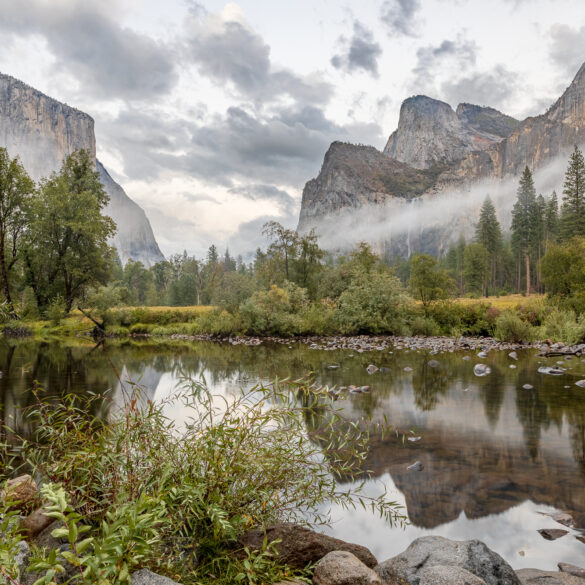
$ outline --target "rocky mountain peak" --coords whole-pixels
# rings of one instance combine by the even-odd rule
[[[585,62],[580,68],[572,82],[555,104],[550,108],[546,115],[548,119],[555,122],[559,122],[580,128],[585,128]]]
[[[426,96],[418,95],[407,99],[402,103],[397,131],[392,133],[384,150],[386,155],[420,169],[429,168],[449,164],[462,159],[467,153],[477,150],[482,150],[510,135],[519,122],[493,109],[465,103],[458,106],[457,111],[453,110],[449,104]]]

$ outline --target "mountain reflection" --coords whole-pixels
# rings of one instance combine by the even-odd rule
[[[527,500],[569,511],[585,527],[585,391],[574,383],[585,376],[585,364],[576,359],[565,362],[565,376],[549,376],[537,373],[540,359],[531,351],[521,352],[516,363],[503,352],[492,352],[482,361],[473,354],[451,353],[433,355],[408,351],[355,353],[348,351],[316,351],[295,342],[288,345],[235,346],[225,343],[107,343],[105,347],[29,342],[14,343],[5,340],[0,343],[0,416],[19,433],[29,433],[21,409],[35,403],[35,386],[49,400],[58,401],[67,393],[91,393],[109,396],[96,416],[107,416],[107,410],[119,400],[123,387],[135,383],[143,387],[146,399],[168,395],[182,377],[204,378],[213,391],[232,393],[275,378],[298,378],[312,372],[321,385],[371,385],[370,394],[349,395],[335,403],[351,421],[367,415],[380,422],[385,417],[408,438],[411,430],[422,438],[415,443],[396,435],[374,436],[366,465],[377,478],[389,473],[395,485],[404,495],[411,523],[429,529],[457,519],[463,513],[472,519],[500,513]],[[482,362],[490,365],[492,374],[480,378],[473,375],[473,365]],[[407,471],[406,467],[418,460],[423,464],[423,471]],[[369,375],[365,368],[371,363],[386,370]],[[339,369],[327,368],[335,363]]]

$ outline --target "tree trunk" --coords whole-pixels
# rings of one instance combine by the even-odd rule
[[[530,296],[530,258],[528,253],[526,250],[525,254],[526,270],[526,296]]]

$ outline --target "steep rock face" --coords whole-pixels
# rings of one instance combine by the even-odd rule
[[[527,165],[533,170],[543,167],[560,156],[566,158],[574,145],[585,143],[585,64],[583,64],[571,84],[562,95],[545,114],[528,118],[519,124],[509,137],[481,152],[476,151],[469,153],[456,165],[441,175],[438,180],[438,186],[443,188],[454,184],[471,182],[484,178],[501,178],[518,176]]]
[[[461,160],[467,153],[487,148],[511,134],[518,122],[494,109],[468,104],[460,104],[455,113],[449,104],[421,95],[406,99],[401,106],[398,128],[390,136],[383,153],[389,156],[419,169],[424,169]]]
[[[97,160],[97,169],[100,175],[100,179],[110,198],[106,213],[115,220],[118,226],[123,226],[123,230],[119,228],[111,243],[116,247],[123,265],[130,259],[142,262],[146,267],[165,259],[158,246],[149,221],[143,209],[130,199],[120,185],[113,180],[101,162]]]
[[[7,148],[10,157],[18,155],[32,178],[36,181],[59,169],[65,157],[76,150],[85,149],[95,158],[96,149],[93,119],[87,114],[51,98],[18,80],[0,73],[0,146]],[[111,199],[105,213],[112,217],[116,223],[118,230],[111,243],[115,246],[123,263],[130,258],[141,261],[148,266],[164,259],[155,239],[149,222],[143,210],[127,196],[122,187],[113,180],[102,165],[96,159],[96,166],[105,189]]]
[[[309,229],[322,217],[348,207],[359,208],[365,205],[382,204],[392,197],[407,199],[420,195],[432,186],[438,173],[435,169],[420,170],[386,156],[372,146],[361,146],[338,142],[333,142],[326,154],[318,177],[309,181],[303,191],[301,209],[298,230],[303,231]]]

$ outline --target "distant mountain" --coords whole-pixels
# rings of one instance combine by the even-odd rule
[[[37,180],[60,168],[64,158],[75,150],[86,149],[95,159],[96,151],[93,119],[87,114],[51,98],[12,77],[0,73],[0,146],[7,148],[10,157],[19,156],[22,163],[33,179]],[[123,264],[129,259],[139,260],[148,266],[165,259],[156,241],[149,222],[143,210],[127,196],[122,187],[113,180],[100,162],[96,160],[96,166],[105,189],[111,200],[105,212],[116,222],[118,230],[111,243],[115,246]]]
[[[372,147],[333,143],[327,152],[319,175],[306,183],[303,193],[298,229],[303,232],[329,221],[329,231],[334,223],[331,219],[348,210],[418,199],[426,201],[452,189],[469,189],[482,179],[495,180],[519,176],[526,165],[536,171],[559,157],[567,158],[574,145],[585,143],[585,63],[566,91],[545,114],[519,121],[492,108],[461,103],[455,111],[446,103],[424,96],[410,97],[401,106],[398,128],[391,134],[383,153]]]

